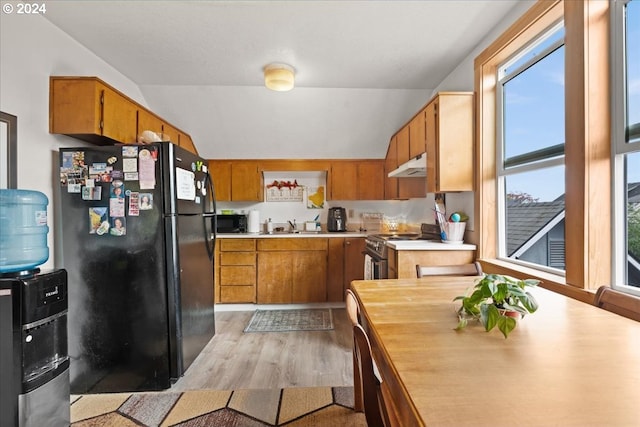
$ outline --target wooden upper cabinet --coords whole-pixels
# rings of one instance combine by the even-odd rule
[[[339,162],[334,162],[331,166],[329,174],[330,186],[330,190],[327,195],[327,200],[357,200],[357,188],[358,174],[357,167],[358,163],[354,161],[341,161]]]
[[[106,145],[118,142],[123,143],[132,143],[136,141],[136,117],[137,105],[120,93],[96,78],[90,77],[81,78],[57,77],[51,76],[50,84],[49,133],[64,134],[95,144]]]
[[[330,189],[327,200],[380,200],[384,199],[384,160],[379,160],[366,159],[355,161],[334,161],[331,166],[329,175],[330,185]]]
[[[409,158],[414,158],[426,151],[425,124],[425,110],[423,109],[409,122]]]
[[[197,154],[197,150],[194,144],[192,139],[189,135],[185,133],[181,133],[179,136],[179,145],[189,151]]]
[[[165,134],[171,142],[197,154],[197,151],[189,135],[171,125],[155,114],[96,77],[50,76],[49,132],[53,134],[65,134],[97,145],[110,145],[116,143],[135,143],[139,134],[146,129],[159,134]]]
[[[231,161],[225,160],[209,160],[209,172],[213,182],[216,200],[219,201],[231,201]]]
[[[391,138],[385,159],[385,166],[384,175],[385,185],[384,196],[385,200],[393,200],[398,198],[398,178],[392,178],[388,177],[388,173],[396,169],[398,165],[397,150],[397,138],[395,135]]]
[[[446,92],[437,95],[426,107],[427,174],[427,191],[431,193],[444,192],[473,191],[474,109],[474,93]]]
[[[182,145],[180,144],[181,136],[180,131],[174,127],[166,123],[163,123],[162,132],[168,139],[170,141],[177,145]]]
[[[424,112],[421,112],[412,119],[409,124],[404,126],[397,134],[398,165],[399,165],[420,154],[425,152],[425,133]],[[411,178],[402,178],[398,179],[398,189],[397,198],[402,199],[426,197],[426,183],[424,177],[413,177]]]
[[[236,201],[264,201],[263,180],[262,172],[259,169],[259,161],[255,160],[248,160],[244,161],[234,161],[231,165],[231,200]]]
[[[148,111],[143,109],[139,109],[137,119],[137,134],[139,135],[146,131],[151,131],[160,135],[163,131],[163,122],[161,118],[152,113]]]
[[[382,160],[369,160],[371,161],[359,162],[358,161],[357,170],[358,194],[357,195],[358,200],[384,200],[385,178],[385,162]]]
[[[396,136],[397,144],[397,160],[398,166],[406,162],[410,159],[410,151],[409,126],[405,126],[397,132]]]

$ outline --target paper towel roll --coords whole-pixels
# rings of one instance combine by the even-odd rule
[[[259,211],[257,210],[252,210],[249,212],[248,219],[248,230],[246,230],[250,233],[259,233],[260,228],[260,224]]]

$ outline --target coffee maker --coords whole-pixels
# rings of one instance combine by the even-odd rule
[[[331,232],[342,232],[346,231],[346,212],[344,208],[338,207],[333,207],[328,210],[327,230]]]

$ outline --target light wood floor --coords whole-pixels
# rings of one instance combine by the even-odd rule
[[[333,308],[334,331],[310,331],[255,333],[242,333],[253,313],[252,311],[228,311],[216,312],[216,334],[189,368],[185,374],[171,389],[178,391],[198,389],[217,389],[221,390],[327,386],[353,386],[352,347],[352,332],[351,325],[343,308]]]

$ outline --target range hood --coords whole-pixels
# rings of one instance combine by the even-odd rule
[[[426,160],[426,153],[422,153],[401,165],[396,169],[388,173],[388,177],[394,178],[421,177],[426,177],[426,169],[427,165]]]

